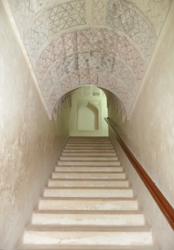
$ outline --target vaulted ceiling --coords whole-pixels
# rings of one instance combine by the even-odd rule
[[[171,0],[77,0],[73,1],[59,0],[6,0],[9,6],[31,63],[39,85],[42,95],[51,115],[59,99],[65,94],[71,90],[80,86],[92,84],[103,88],[109,90],[116,95],[117,103],[128,115],[132,107],[146,71],[171,5]]]

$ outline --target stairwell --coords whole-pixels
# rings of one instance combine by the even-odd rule
[[[147,225],[142,211],[139,210],[137,199],[134,196],[132,189],[110,141],[108,137],[70,137],[62,153],[54,172],[48,182],[48,186],[44,190],[43,197],[40,198],[37,210],[33,212],[31,223],[25,230],[19,244],[18,249],[65,249],[69,250],[82,249],[87,249],[91,250],[99,249],[103,250],[109,249],[122,250],[120,249],[135,250],[156,250],[153,242],[151,229]]]

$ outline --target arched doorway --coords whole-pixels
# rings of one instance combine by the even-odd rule
[[[103,90],[95,86],[91,85],[89,86],[84,86],[77,89],[71,92],[71,101],[72,105],[71,110],[71,126],[70,135],[73,136],[107,136],[108,134],[108,129],[104,119],[108,114],[107,105],[107,99],[105,94]]]

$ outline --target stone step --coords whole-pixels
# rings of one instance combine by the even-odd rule
[[[69,141],[71,140],[67,141],[66,145],[71,144],[73,144],[75,146],[77,144],[85,144],[83,145],[88,144],[92,145],[95,144],[109,145],[107,144],[112,145],[111,141],[108,140],[108,141],[95,140],[91,141],[93,140],[89,140],[83,141],[85,140],[80,140],[76,141],[78,140],[74,141],[75,140],[71,141],[73,140]]]
[[[102,151],[109,152],[115,152],[114,148],[112,147],[105,147],[103,146],[99,147],[95,147],[89,146],[87,147],[64,147],[63,152],[66,152],[66,150],[74,150],[74,152],[83,152],[87,150],[90,150],[90,152],[104,152]]]
[[[101,139],[97,138],[80,138],[76,139],[72,138],[74,139],[69,138],[66,143],[70,142],[68,141],[75,142],[103,142],[101,143],[106,142],[111,142],[111,140],[109,139],[102,138],[104,139],[100,138]]]
[[[79,161],[81,160],[77,161],[67,161],[59,160],[58,163],[58,165],[72,165],[70,166],[75,165],[73,166],[77,165],[92,166],[120,166],[120,161]]]
[[[53,245],[44,245],[36,244],[38,245],[32,244],[23,244],[19,246],[17,250],[159,250],[159,249],[152,245],[145,245],[139,246],[135,245],[125,246],[107,245],[77,245],[73,244],[65,245],[67,244],[62,245],[58,244],[60,245],[55,244]]]
[[[113,161],[118,161],[118,157],[114,156],[116,157],[112,156],[108,157],[100,156],[97,157],[93,156],[86,156],[88,157],[82,156],[60,156],[60,160],[63,161],[110,161],[108,162]]]
[[[110,141],[110,138],[108,137],[100,137],[96,136],[92,137],[88,136],[90,137],[81,136],[79,137],[75,136],[71,136],[73,137],[69,137],[68,140],[79,140],[77,141],[82,140],[86,140],[84,141],[90,140],[94,141],[98,140],[102,141],[100,140],[105,141]]]
[[[86,179],[108,179],[112,178],[117,179],[126,179],[126,174],[124,172],[120,173],[116,172],[60,172],[62,173],[57,172],[53,172],[52,175],[52,179],[61,179],[59,178],[68,179],[81,179],[79,178]]]
[[[85,166],[81,165],[75,166],[65,166],[67,165],[62,166],[58,165],[60,166],[56,166],[55,169],[56,172],[74,172],[72,171],[79,172],[123,172],[123,168],[120,166],[106,166],[108,167],[102,166]]]
[[[96,211],[103,210],[109,211],[116,210],[138,210],[138,204],[136,199],[134,198],[42,198],[39,200],[39,204],[38,209],[41,210],[98,210]]]
[[[100,154],[105,153],[115,153],[115,150],[113,149],[104,149],[102,150],[98,149],[94,148],[96,149],[87,148],[89,149],[80,148],[77,150],[76,148],[76,150],[72,148],[70,149],[63,149],[63,153],[102,153]]]
[[[113,147],[111,143],[67,143],[65,147],[102,147],[100,146],[104,147],[102,146],[107,147]]]
[[[84,189],[78,188],[72,188],[74,187],[68,188],[70,187],[64,188],[66,187],[61,188],[47,187],[44,191],[44,197],[78,197],[99,198],[99,197],[104,198],[120,198],[124,197],[128,198],[133,197],[133,190],[130,188],[93,188],[95,187],[89,188],[82,188]]]
[[[114,151],[113,153],[111,152],[112,153],[102,152],[104,153],[96,152],[97,153],[89,152],[84,153],[86,152],[74,152],[72,153],[68,152],[70,153],[66,152],[62,152],[62,156],[86,156],[84,157],[90,156],[101,157],[101,156],[103,157],[116,156],[116,154]]]
[[[74,226],[76,227],[71,226],[65,227],[67,226],[52,227],[44,226],[46,227],[29,226],[25,231],[23,237],[23,244],[62,244],[60,245],[68,244],[73,244],[102,245],[129,245],[133,244],[138,245],[149,245],[153,243],[151,230],[147,227],[102,227]]]
[[[121,212],[115,212],[113,213],[109,212],[109,214],[104,212],[100,213],[97,212],[99,211],[93,211],[90,213],[86,211],[66,211],[66,214],[64,211],[60,212],[59,211],[55,212],[51,211],[38,211],[40,210],[33,212],[32,221],[32,225],[82,225],[109,226],[123,226],[127,225],[132,226],[145,225],[145,222],[143,213],[139,211],[137,211],[133,213],[131,211]]]
[[[76,179],[71,180],[63,179],[49,179],[48,183],[48,187],[129,187],[129,183],[128,180],[120,180],[112,179],[106,180],[94,179],[90,180]]]
[[[110,146],[104,146],[101,144],[98,145],[93,145],[79,146],[69,146],[67,145],[63,148],[66,149],[75,149],[73,150],[85,149],[96,150],[94,149],[103,150],[112,150],[114,149],[113,146],[108,145]]]
[[[107,141],[95,141],[97,140],[94,141],[90,140],[92,141],[82,140],[75,141],[73,140],[68,140],[66,144],[66,145],[73,144],[71,145],[82,144],[101,144],[101,143],[105,145],[105,144],[109,144],[112,145],[112,144],[109,140]]]
[[[25,229],[22,241],[23,243],[19,249],[26,249],[69,250],[136,250],[156,250],[153,245],[151,231],[145,224],[144,214],[138,210],[138,204],[137,200],[133,195],[133,190],[129,187],[129,183],[112,145],[110,141],[107,137],[79,137],[70,137],[61,155],[51,179],[49,179],[48,184],[44,191],[43,196],[39,201],[38,208],[32,215],[32,224]]]
[[[93,141],[91,142],[95,141],[94,142],[98,141],[101,142],[105,142],[109,141],[110,143],[110,139],[106,137],[106,138],[92,137],[87,138],[87,137],[72,138],[70,137],[67,141],[67,142],[72,141],[78,141],[76,142],[83,141]]]

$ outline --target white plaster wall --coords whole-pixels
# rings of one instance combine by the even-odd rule
[[[140,94],[131,117],[123,123],[121,117],[117,113],[112,105],[109,108],[109,117],[114,121],[124,140],[134,154],[155,183],[174,208],[174,69],[174,28],[173,30],[174,17],[171,11],[171,15],[169,18],[163,35],[153,60],[142,90]],[[135,193],[138,195],[140,205],[143,207],[147,219],[152,225],[155,242],[159,245],[161,250],[173,250],[174,242],[174,233],[173,231],[146,189],[122,151],[115,141],[114,136],[110,131],[110,136],[115,144],[122,163],[125,168],[128,175],[134,188]]]
[[[2,4],[0,1],[0,95],[0,249],[13,249],[32,213],[33,207],[37,205],[39,197],[42,193],[44,187],[54,167],[61,150],[69,135],[69,116],[70,112],[69,101],[64,104],[58,118],[57,124],[53,121],[49,120],[44,109],[24,58]]]
[[[97,87],[93,86],[85,86],[72,91],[71,96],[72,103],[71,112],[71,120],[70,135],[73,136],[108,136],[108,129],[107,125],[104,120],[105,119],[103,118],[108,116],[107,101],[104,91]],[[88,105],[94,106],[94,113],[92,114],[85,112],[85,109],[87,109]],[[88,123],[94,123],[96,124],[93,119],[96,119],[96,115],[99,118],[97,119],[98,123],[97,130],[94,125]],[[97,92],[100,96],[93,96],[93,92]],[[79,130],[78,122],[81,121],[80,129]]]

